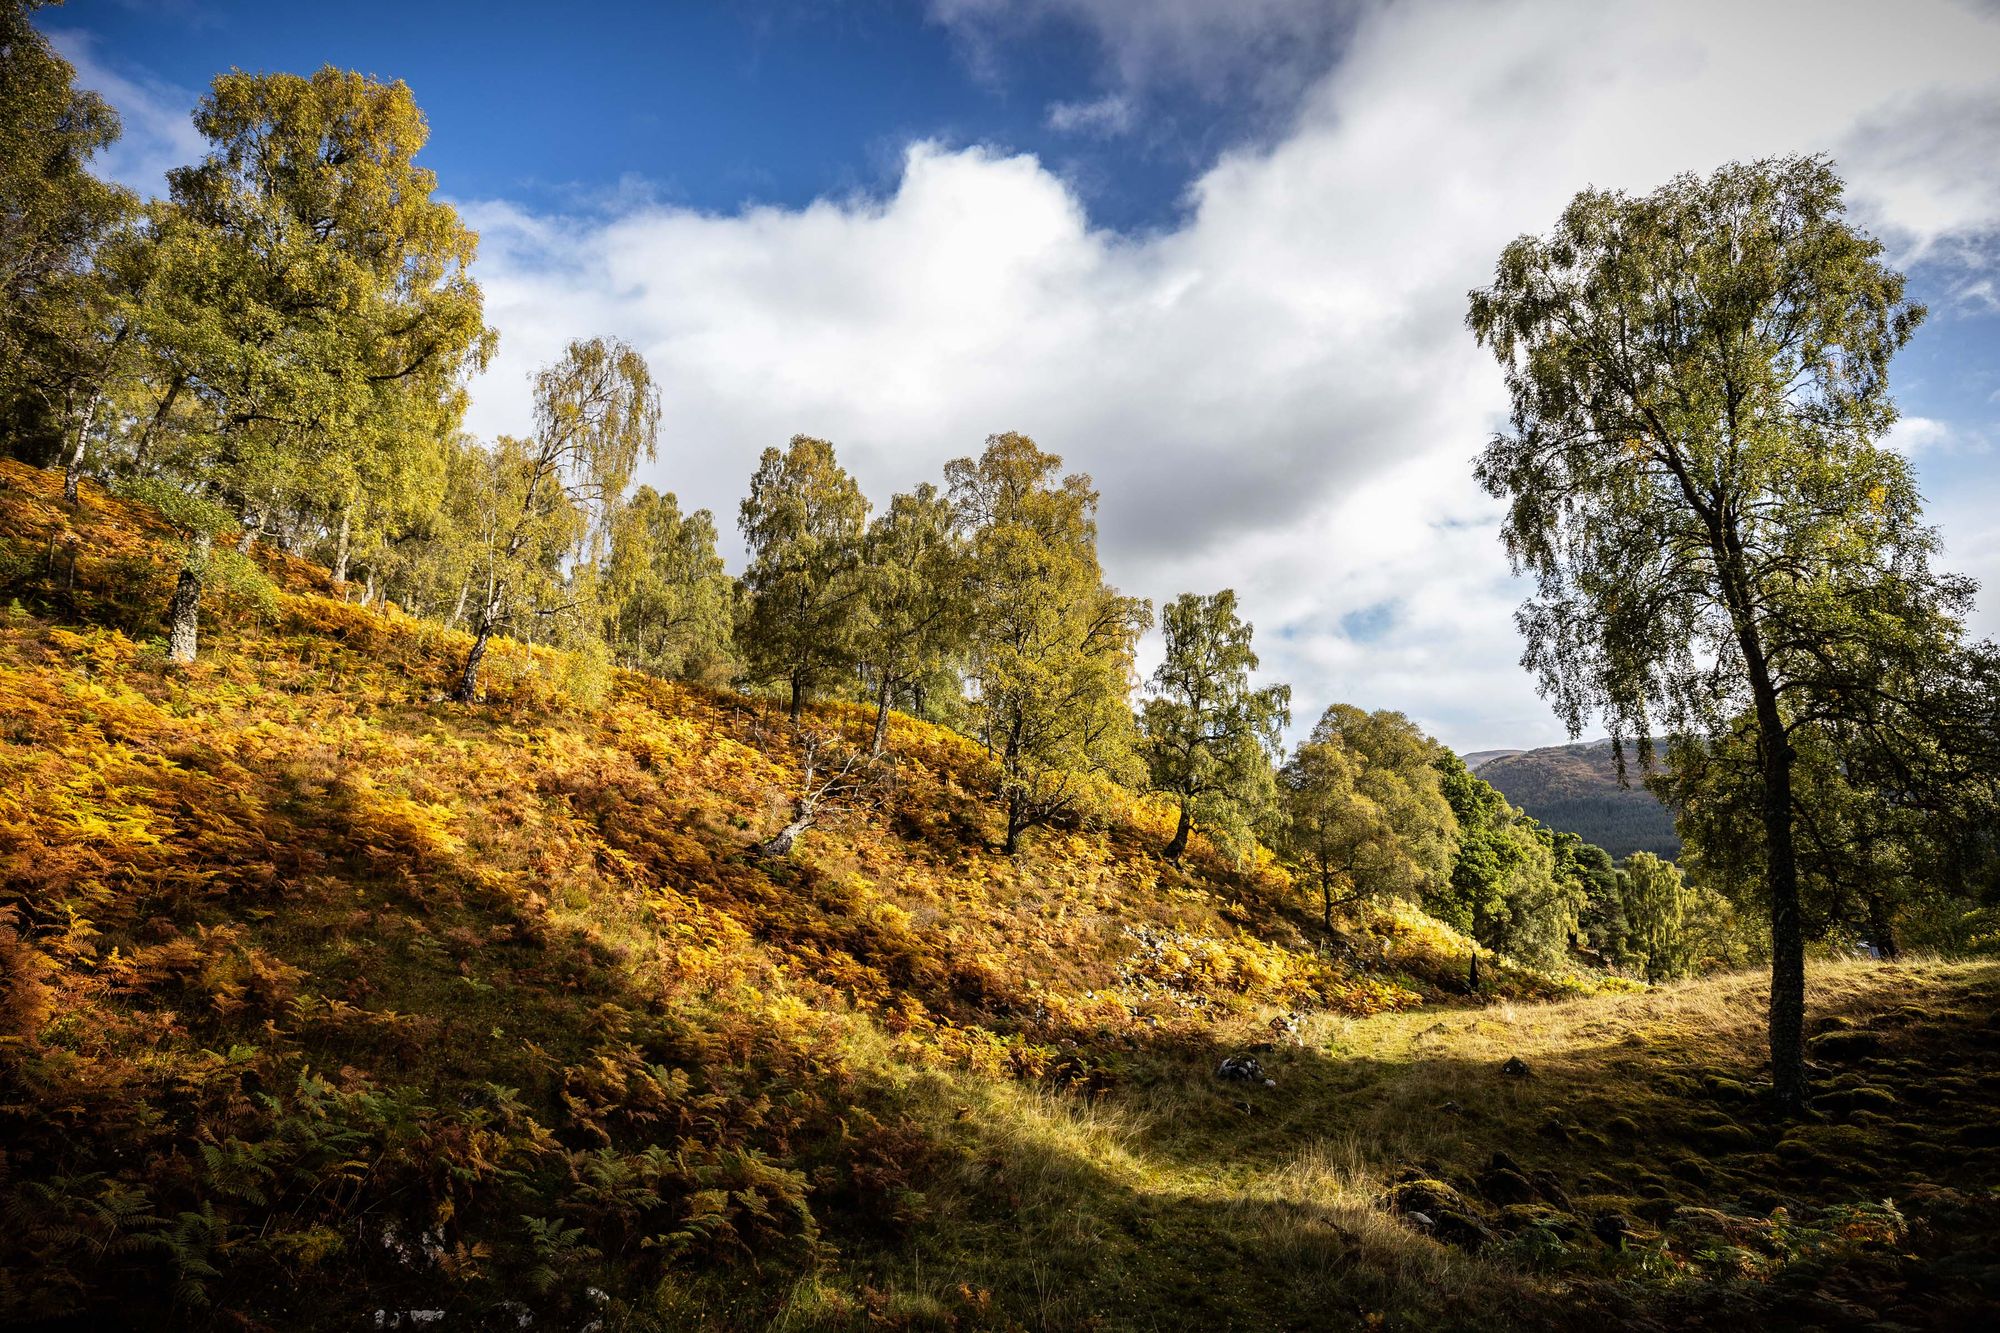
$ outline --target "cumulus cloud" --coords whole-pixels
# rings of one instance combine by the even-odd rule
[[[77,85],[99,92],[119,111],[122,136],[93,163],[94,170],[145,195],[164,194],[166,171],[198,160],[206,145],[193,125],[191,113],[200,94],[138,71],[115,68],[101,57],[90,34],[80,30],[53,27],[46,34],[52,46],[77,69]]]
[[[1067,182],[1031,156],[917,141],[892,190],[719,215],[648,203],[568,218],[497,201],[462,204],[484,239],[480,267],[502,352],[476,389],[472,426],[488,435],[527,426],[529,375],[574,336],[619,334],[646,352],[667,402],[662,457],[643,479],[714,509],[727,532],[759,451],[801,430],[830,438],[879,504],[1000,430],[1022,429],[1099,481],[1105,563],[1123,589],[1160,600],[1187,589],[1238,588],[1271,677],[1293,682],[1303,725],[1333,699],[1404,710],[1462,747],[1552,743],[1560,729],[1517,665],[1513,583],[1495,538],[1499,508],[1471,482],[1468,465],[1505,407],[1496,372],[1462,329],[1464,298],[1513,235],[1544,228],[1582,185],[1649,189],[1676,173],[1771,153],[1833,150],[1851,181],[1856,212],[1906,253],[1970,265],[1990,259],[2000,206],[1991,189],[2000,136],[1961,129],[2000,108],[2000,18],[1938,0],[1663,5],[1419,0],[1397,6],[1098,4],[1083,0],[938,0],[939,16],[994,41],[1057,12],[1098,32],[1118,90],[1229,79],[1330,12],[1340,24],[1269,137],[1225,154],[1193,181],[1183,221],[1136,237],[1098,229]],[[1990,520],[1976,510],[1952,551],[2000,568]]]

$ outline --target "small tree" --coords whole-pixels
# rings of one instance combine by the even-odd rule
[[[585,610],[574,600],[550,604],[537,596],[560,578],[562,559],[585,548],[624,489],[638,460],[654,456],[660,411],[657,393],[644,359],[621,340],[572,341],[561,360],[539,373],[535,385],[535,435],[527,440],[504,438],[490,457],[486,474],[474,577],[481,590],[473,623],[474,639],[451,696],[468,704],[478,698],[478,673],[492,636],[527,612],[541,617]]]
[[[788,685],[790,718],[796,723],[806,700],[829,681],[854,669],[866,587],[860,573],[863,534],[869,506],[853,478],[837,463],[831,443],[799,434],[785,450],[765,449],[740,512],[740,525],[751,555],[742,580],[744,599],[740,641],[753,678]]]
[[[1468,934],[1474,942],[1468,965],[1468,989],[1479,989],[1479,947],[1503,951],[1535,966],[1556,967],[1577,927],[1586,895],[1580,881],[1558,874],[1557,837],[1513,807],[1491,785],[1468,771],[1456,755],[1441,751],[1435,762],[1458,829],[1458,842],[1448,875],[1431,880],[1422,902],[1433,915]]]
[[[1241,837],[1254,816],[1269,804],[1273,796],[1272,756],[1282,751],[1280,734],[1289,721],[1290,686],[1276,685],[1254,690],[1248,681],[1259,660],[1251,647],[1252,627],[1238,617],[1233,589],[1210,595],[1184,594],[1161,613],[1166,651],[1150,683],[1159,694],[1145,702],[1142,720],[1145,753],[1154,787],[1178,798],[1177,829],[1162,853],[1169,862],[1179,860],[1198,816]]]
[[[1324,921],[1329,927],[1338,889],[1348,902],[1388,894],[1422,895],[1450,874],[1458,827],[1435,762],[1443,750],[1400,713],[1367,713],[1348,705],[1333,705],[1324,714],[1278,775],[1282,822],[1279,846],[1296,871],[1304,872],[1320,888]]]
[[[1691,898],[1677,866],[1643,850],[1628,855],[1623,865],[1626,889],[1626,914],[1631,926],[1634,949],[1643,955],[1646,981],[1654,983],[1683,974],[1687,968],[1685,920]]]
[[[665,676],[724,682],[731,674],[734,586],[717,551],[717,532],[712,515],[704,509],[683,516],[675,496],[642,485],[616,512],[611,520],[609,559],[604,578],[605,634],[623,665]]]
[[[807,727],[794,727],[791,739],[799,755],[800,775],[792,794],[790,816],[784,828],[751,848],[760,857],[781,858],[789,856],[799,835],[837,816],[880,806],[893,790],[892,770],[880,753],[867,751],[851,744],[834,732]]]
[[[1078,776],[1095,772],[1126,781],[1137,781],[1136,730],[1129,705],[1136,640],[1151,620],[1148,603],[1121,596],[1104,582],[1096,553],[1096,494],[1087,475],[1058,476],[1062,461],[1020,434],[990,436],[981,458],[953,460],[945,469],[961,528],[970,542],[973,618],[970,657],[976,731],[996,762],[1005,817],[1004,852],[1015,854],[1021,833],[1056,819],[1072,808],[1079,793]]]
[[[894,495],[888,509],[868,527],[864,550],[865,599],[857,639],[858,655],[873,679],[877,700],[872,748],[878,755],[884,747],[890,701],[906,686],[944,673],[964,651],[969,625],[967,548],[957,529],[954,509],[949,498],[927,483],[910,493]]]
[[[1772,940],[1771,1055],[1776,1096],[1788,1106],[1804,1101],[1804,944],[1796,847],[1792,728],[1901,661],[1933,653],[1953,639],[1968,585],[1929,573],[1935,547],[1906,461],[1876,443],[1895,419],[1886,370],[1924,313],[1904,300],[1904,280],[1880,264],[1881,246],[1844,221],[1841,182],[1822,159],[1795,158],[1728,166],[1705,178],[1685,176],[1645,198],[1592,190],[1576,197],[1549,238],[1523,237],[1505,249],[1491,287],[1471,293],[1468,326],[1500,362],[1512,401],[1511,428],[1491,441],[1476,468],[1487,490],[1511,504],[1503,535],[1514,565],[1538,581],[1518,617],[1531,669],[1575,735],[1593,711],[1647,760],[1656,716],[1677,734],[1716,735],[1733,717],[1750,717],[1758,759],[1757,812]]]

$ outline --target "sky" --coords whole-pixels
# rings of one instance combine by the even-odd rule
[[[202,151],[188,114],[214,72],[341,66],[409,83],[432,128],[421,160],[482,238],[477,269],[501,351],[475,385],[469,428],[485,437],[527,429],[530,375],[575,337],[621,336],[645,353],[663,391],[661,450],[640,479],[714,511],[727,535],[759,453],[799,432],[830,438],[878,507],[1000,431],[1020,430],[1098,481],[1103,564],[1121,590],[1155,600],[1232,586],[1255,632],[1264,678],[1293,684],[1295,733],[1333,701],[1404,711],[1459,750],[1560,744],[1564,730],[1522,669],[1512,611],[1526,593],[1500,549],[1500,507],[1473,483],[1469,462],[1505,417],[1499,371],[1463,329],[1465,299],[1515,235],[1543,231],[1586,185],[1646,192],[1681,173],[1784,152],[1828,153],[1848,182],[1852,217],[1882,240],[1930,316],[1891,370],[1903,417],[1890,442],[1909,455],[1945,540],[1945,566],[1987,583],[1971,625],[1983,638],[2000,626],[2000,0],[1677,0],[907,0],[603,4],[558,21],[546,5],[299,4],[230,0],[73,0],[36,20],[126,125],[100,169],[148,193]]]

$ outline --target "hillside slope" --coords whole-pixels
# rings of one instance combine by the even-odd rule
[[[198,665],[170,670],[149,636],[166,568],[149,516],[92,492],[72,515],[40,472],[0,466],[0,872],[0,1321],[273,1328],[397,1327],[435,1311],[445,1327],[761,1328],[1566,1327],[1575,1319],[1703,1321],[1751,1310],[1778,1323],[1954,1325],[1993,1296],[1995,1149],[1985,1111],[1997,1086],[1992,969],[1847,967],[1819,978],[1816,1011],[1846,1025],[1819,1053],[1842,1070],[1829,1120],[1788,1129],[1754,1101],[1756,982],[1566,1000],[1550,981],[1506,972],[1491,1008],[1459,1008],[1465,941],[1407,909],[1368,913],[1326,938],[1273,865],[1230,866],[1199,841],[1180,870],[1155,856],[1172,823],[1165,807],[1101,786],[1080,820],[1002,858],[982,752],[962,737],[896,718],[897,788],[884,808],[808,834],[791,862],[747,850],[782,822],[799,760],[781,720],[759,701],[619,675],[605,694],[560,654],[501,644],[484,706],[438,702],[463,636],[332,599],[319,572],[266,552],[276,601],[215,606]],[[1247,1051],[1271,1083],[1216,1079],[1221,1057]],[[860,711],[829,707],[819,725],[865,727]]]
[[[1576,834],[1621,859],[1638,849],[1670,859],[1677,857],[1680,847],[1671,812],[1646,790],[1636,757],[1627,751],[1628,785],[1620,785],[1611,741],[1602,740],[1516,752],[1491,752],[1474,770],[1512,803],[1549,827]]]

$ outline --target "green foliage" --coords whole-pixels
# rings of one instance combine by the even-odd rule
[[[465,476],[466,491],[453,505],[469,524],[462,536],[473,552],[467,579],[476,601],[472,641],[452,695],[463,703],[478,698],[480,669],[490,637],[504,628],[523,636],[537,625],[546,626],[544,636],[566,632],[584,642],[594,640],[602,621],[597,592],[598,566],[625,488],[638,461],[654,456],[660,410],[658,395],[643,357],[620,340],[573,340],[560,360],[538,373],[535,384],[535,433],[531,439],[504,437]]]
[[[1459,837],[1459,823],[1437,764],[1450,754],[1400,713],[1381,711],[1371,714],[1349,705],[1331,705],[1279,774],[1281,823],[1278,843],[1289,864],[1320,890],[1324,920],[1329,925],[1337,894],[1349,902],[1386,895],[1415,898],[1436,892],[1449,876]]]
[[[716,549],[717,533],[712,515],[704,509],[683,516],[675,496],[642,486],[614,512],[609,524],[609,551],[601,590],[606,609],[605,636],[622,665],[668,677],[724,684],[735,675],[735,655],[731,637],[734,618],[734,586]]]
[[[945,467],[953,502],[971,547],[972,637],[970,659],[976,733],[999,765],[999,794],[1006,808],[1005,850],[1012,854],[1021,833],[1064,815],[1078,804],[1082,775],[1096,773],[1133,784],[1141,774],[1129,698],[1136,640],[1152,618],[1148,602],[1123,596],[1104,582],[1096,551],[1096,492],[1085,474],[1058,478],[1061,461],[1024,436],[1010,433],[990,437],[980,459],[960,458]]]
[[[1176,861],[1197,822],[1237,848],[1251,841],[1253,827],[1267,820],[1275,795],[1271,757],[1281,752],[1280,732],[1289,721],[1290,686],[1250,687],[1249,676],[1259,663],[1250,645],[1253,628],[1239,618],[1233,589],[1210,595],[1184,594],[1163,610],[1164,656],[1150,683],[1157,695],[1145,701],[1142,716],[1143,746],[1154,788],[1176,796],[1181,816],[1164,855]]]
[[[1491,786],[1467,770],[1456,756],[1444,751],[1436,759],[1444,796],[1458,824],[1458,845],[1448,875],[1431,881],[1423,900],[1427,910],[1472,936],[1477,944],[1514,957],[1532,966],[1552,970],[1561,967],[1586,899],[1585,885],[1575,877],[1557,874],[1557,837],[1510,805]],[[1478,986],[1477,951],[1471,959],[1470,983]]]
[[[36,29],[22,0],[7,0],[0,4],[0,437],[8,454],[44,465],[80,443],[88,425],[78,420],[84,403],[99,392],[116,335],[104,330],[105,287],[93,262],[103,239],[133,207],[129,194],[90,175],[89,161],[119,136],[119,117],[99,95],[73,87],[74,70]]]
[[[741,507],[739,523],[751,553],[743,579],[743,614],[738,640],[754,680],[787,686],[794,720],[808,699],[854,668],[868,588],[861,571],[863,541],[869,504],[852,477],[837,463],[831,444],[802,434],[793,438],[786,450],[765,449]]]
[[[1493,439],[1476,466],[1481,483],[1510,506],[1502,537],[1515,567],[1537,581],[1517,620],[1528,642],[1524,660],[1575,735],[1593,711],[1648,758],[1656,721],[1675,734],[1714,737],[1736,718],[1751,717],[1761,766],[1756,797],[1773,931],[1772,1053],[1782,1097],[1803,1099],[1803,941],[1794,843],[1791,734],[1801,720],[1839,709],[1871,681],[1952,648],[1971,585],[1929,571],[1936,547],[1907,461],[1878,442],[1896,418],[1886,372],[1925,312],[1904,300],[1904,280],[1879,262],[1883,247],[1845,221],[1841,181],[1821,158],[1790,158],[1727,166],[1706,177],[1683,176],[1644,198],[1590,189],[1575,198],[1549,237],[1521,237],[1502,253],[1492,286],[1471,293],[1468,326],[1501,364],[1513,405],[1511,429]]]
[[[866,590],[856,649],[865,671],[873,677],[877,700],[875,750],[882,748],[890,702],[900,693],[928,682],[945,684],[953,697],[958,693],[955,675],[966,648],[970,616],[968,552],[950,499],[926,482],[910,493],[897,495],[866,532],[862,575]]]

